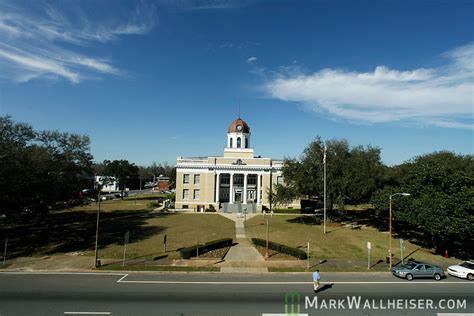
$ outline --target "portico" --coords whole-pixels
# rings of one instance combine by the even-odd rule
[[[261,181],[262,173],[255,173],[255,171],[249,171],[241,172],[243,171],[228,172],[225,171],[216,173],[216,181],[217,185],[215,187],[216,191],[215,196],[215,203],[242,203],[244,204],[251,203],[261,204]]]

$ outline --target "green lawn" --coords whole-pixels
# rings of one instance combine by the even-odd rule
[[[123,244],[125,232],[130,231],[130,243],[127,248],[127,259],[141,258],[145,259],[163,256],[163,236],[167,235],[167,255],[170,259],[179,257],[177,249],[195,244],[226,237],[235,238],[235,227],[233,222],[216,214],[168,214],[153,212],[154,207],[150,207],[149,203],[158,197],[151,195],[146,195],[136,200],[130,199],[107,201],[101,203],[99,246],[100,258],[123,258]],[[78,252],[93,256],[95,241],[96,213],[98,205],[77,206],[71,209],[51,211],[48,215],[13,221],[0,227],[0,235],[9,235],[8,258],[13,258],[21,256],[40,256],[62,254],[73,252]]]
[[[352,265],[362,268],[367,265],[367,242],[371,241],[371,262],[375,263],[379,260],[384,260],[388,256],[389,236],[387,232],[381,232],[374,228],[368,226],[358,230],[344,227],[337,223],[328,224],[328,233],[323,235],[323,225],[311,221],[312,217],[296,215],[274,215],[270,220],[270,240],[276,242],[294,247],[305,247],[310,241],[310,254],[312,258],[320,260],[324,259],[335,262],[350,261]],[[445,259],[441,256],[433,255],[426,249],[422,249],[406,240],[405,244],[404,257],[411,253],[411,258],[431,262],[446,267],[451,264],[461,261],[454,258]],[[266,226],[263,216],[256,216],[246,222],[246,236],[265,239],[266,233]],[[398,262],[400,257],[399,239],[392,237],[392,251],[395,257],[393,263]],[[379,265],[374,269],[385,268],[384,264]]]
[[[146,259],[152,259],[156,257],[167,255],[169,259],[179,258],[179,249],[185,247],[227,237],[231,238],[235,238],[235,226],[232,221],[216,214],[160,214],[149,218],[144,219],[143,223],[138,227],[130,228],[130,242],[127,246],[127,259],[139,258]],[[121,241],[100,246],[100,257],[107,258],[123,258],[123,236]],[[164,254],[163,241],[165,234],[167,237],[167,252]],[[106,235],[115,227],[105,228],[103,234]],[[127,227],[121,227],[123,235]],[[90,250],[87,254],[92,255],[94,251]]]

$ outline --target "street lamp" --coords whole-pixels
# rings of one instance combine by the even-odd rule
[[[269,256],[269,220],[270,216],[274,215],[273,214],[273,209],[270,213],[270,215],[269,216],[265,210],[263,211],[263,215],[266,220],[266,243],[265,254],[265,258],[268,258]]]
[[[397,195],[406,196],[410,196],[410,194],[408,193],[393,193],[395,194],[390,194],[390,198],[389,219],[389,260],[390,268],[389,267],[390,271],[392,267],[392,197]]]
[[[100,214],[101,198],[100,194],[101,190],[100,185],[98,185],[98,205],[96,223],[96,232],[95,251],[95,266],[96,268],[100,266],[98,263],[98,247],[99,229],[99,220]]]

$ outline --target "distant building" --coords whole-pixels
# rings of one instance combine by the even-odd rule
[[[108,183],[104,185],[103,184],[105,177],[106,176],[95,176],[94,182],[94,186],[96,189],[99,184],[101,187],[101,192],[107,192],[109,193],[116,192],[120,191],[118,182],[113,178],[111,178],[109,177]]]
[[[255,157],[250,144],[251,133],[248,124],[239,117],[229,125],[227,133],[227,142],[223,156],[218,156],[191,158],[178,157],[176,167],[176,208],[191,208],[201,212],[212,206],[217,210],[227,212],[261,212],[265,207],[269,208],[268,188],[278,183],[283,183],[283,178],[281,170],[284,161],[269,158]],[[295,201],[287,207],[292,208],[300,208],[299,201]]]
[[[154,187],[153,186],[153,191],[169,191],[170,189],[170,178],[162,175],[161,175],[156,179],[156,183]]]

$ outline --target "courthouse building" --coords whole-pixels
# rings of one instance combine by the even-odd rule
[[[227,132],[227,143],[222,156],[177,158],[176,171],[176,197],[175,208],[180,209],[193,209],[200,212],[212,207],[219,211],[230,212],[260,212],[265,207],[269,208],[269,201],[268,194],[270,186],[279,183],[284,183],[281,171],[283,161],[269,158],[256,157],[251,146],[251,131],[247,123],[239,117],[229,125]],[[287,206],[291,208],[300,208],[299,200]]]

